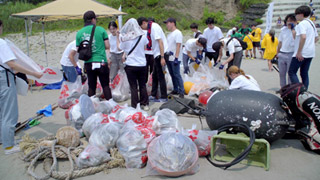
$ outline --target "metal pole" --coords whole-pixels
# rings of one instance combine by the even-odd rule
[[[47,54],[46,43],[44,29],[44,23],[42,20],[42,27],[43,35],[44,45],[45,51],[46,63],[46,67],[48,67],[48,61]]]
[[[25,24],[26,34],[27,48],[27,54],[29,57],[29,48],[28,35],[28,29],[27,18],[25,18]]]

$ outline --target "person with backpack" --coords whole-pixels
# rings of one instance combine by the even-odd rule
[[[262,44],[264,44],[265,50],[263,58],[267,60],[268,62],[268,68],[270,72],[273,70],[271,60],[272,60],[276,57],[277,51],[277,47],[279,43],[278,39],[275,36],[275,30],[273,29],[271,29],[268,34],[270,35],[263,39]]]
[[[148,21],[148,19],[144,17],[141,17],[137,20],[139,25],[143,30],[147,30],[147,39],[150,40],[146,47],[148,49],[152,49],[153,54],[154,58],[154,66],[152,76],[152,85],[151,96],[149,96],[149,100],[154,101],[160,102],[164,102],[168,101],[167,96],[167,88],[165,78],[164,69],[166,64],[165,59],[165,53],[167,52],[168,46],[167,40],[163,31],[160,25],[154,22],[150,21]],[[157,99],[156,95],[157,97],[158,86],[160,83],[160,90],[161,94],[159,99]]]
[[[245,51],[246,60],[247,59],[251,59],[250,58],[253,59],[253,51],[252,53],[253,45],[253,40],[252,42],[253,36],[247,31],[246,30],[245,35],[246,35],[243,40],[243,41],[247,43],[247,47]],[[250,57],[249,57],[248,52],[250,53]]]
[[[126,23],[120,31],[120,35],[119,39],[120,45],[119,44],[120,49],[124,51],[126,55],[125,66],[125,70],[129,82],[131,95],[131,107],[136,108],[138,103],[140,103],[142,109],[148,112],[149,108],[148,105],[149,103],[146,85],[147,63],[144,50],[146,45],[148,44],[148,40],[145,35],[145,34],[141,28],[138,24],[137,20],[131,17]],[[137,92],[139,88],[139,93]]]
[[[223,53],[223,49],[225,49],[227,58],[227,60],[223,61],[219,67],[219,69],[223,69],[226,64],[228,64],[227,70],[233,65],[238,66],[236,67],[240,68],[243,54],[243,49],[246,49],[247,47],[243,45],[243,48],[241,44],[241,43],[246,44],[241,40],[236,38],[230,37],[232,38],[226,38],[222,41],[217,42],[212,45],[212,49],[219,53],[219,58],[221,58]],[[229,83],[231,83],[231,78],[230,78],[227,73]],[[216,63],[215,62],[214,66],[218,66],[217,65],[220,61]]]
[[[286,16],[284,21],[284,25],[281,29],[281,31],[279,37],[279,44],[277,49],[278,65],[279,70],[280,84],[281,88],[288,84],[291,84],[290,78],[288,76],[288,82],[286,79],[289,68],[291,63],[292,57],[294,50],[294,40],[293,33],[296,23],[296,19],[294,14],[290,14]]]
[[[248,27],[247,28],[247,24],[243,22],[240,29],[237,31],[242,35],[241,39],[243,39],[245,36],[245,32],[247,32],[248,30],[249,33],[252,32],[252,29]]]
[[[309,77],[308,73],[311,62],[315,55],[315,44],[319,39],[317,30],[313,22],[308,18],[311,12],[310,8],[307,6],[300,6],[295,10],[296,20],[301,22],[295,28],[294,33],[295,43],[294,52],[288,73],[291,81],[291,83],[299,83],[299,80],[297,76],[297,72],[300,68],[300,73],[303,85],[308,89],[309,83]]]
[[[92,38],[91,50],[92,54],[91,58],[90,58],[84,62],[84,67],[86,71],[88,79],[88,85],[89,87],[88,92],[88,96],[94,96],[96,92],[97,78],[99,77],[100,82],[102,87],[105,99],[108,100],[112,98],[111,91],[109,84],[109,65],[110,61],[107,61],[106,51],[109,52],[110,46],[107,33],[104,28],[96,25],[97,20],[94,12],[92,11],[85,12],[83,17],[85,25],[82,29],[77,32],[76,37],[76,45],[78,48],[79,56],[79,60],[81,55],[79,51],[82,47],[82,42],[87,41]],[[93,32],[93,36],[91,35]]]
[[[21,65],[16,62],[17,58],[9,46],[6,41],[0,38],[0,99],[1,104],[0,107],[0,143],[2,146],[6,155],[16,153],[20,151],[19,145],[15,145],[14,139],[15,131],[15,127],[18,121],[18,104],[17,91],[15,79],[15,75],[13,71],[19,72],[33,76],[37,78],[41,78],[43,74],[39,72],[31,71],[25,68]],[[2,34],[2,22],[0,19],[0,37]]]
[[[190,28],[193,33],[193,38],[197,38],[201,35],[203,34],[201,32],[198,28],[198,24],[194,23],[193,22],[190,26]]]

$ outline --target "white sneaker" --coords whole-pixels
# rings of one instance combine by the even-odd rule
[[[7,149],[4,150],[6,155],[12,154],[15,153],[20,152],[20,147],[17,145],[13,146],[11,149],[5,150]]]
[[[145,111],[149,111],[149,109],[150,109],[148,105],[146,105],[141,108]]]

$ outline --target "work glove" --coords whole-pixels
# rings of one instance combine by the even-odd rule
[[[215,68],[218,64],[218,62],[214,62],[214,66]]]
[[[78,75],[82,75],[82,71],[80,67],[79,69],[78,65],[77,67],[75,67]]]
[[[207,49],[205,47],[202,51],[206,53],[207,51]]]
[[[201,60],[203,59],[203,56],[201,54],[197,54],[197,58]]]
[[[220,65],[219,68],[221,71],[224,67],[224,65]]]
[[[196,58],[195,59],[196,64],[200,65],[199,64],[202,62]]]
[[[178,58],[175,58],[174,61],[174,66],[176,66],[180,63],[179,62]]]
[[[295,24],[294,23],[290,23],[291,27],[291,30],[293,30],[295,26]]]
[[[169,53],[170,56],[173,56],[174,54],[171,50]]]

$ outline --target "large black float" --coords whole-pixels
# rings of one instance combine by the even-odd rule
[[[263,138],[270,142],[272,142],[284,136],[287,131],[289,126],[291,123],[288,117],[287,113],[283,107],[283,103],[281,99],[274,95],[268,93],[256,91],[244,90],[227,90],[216,93],[212,96],[208,101],[205,114],[207,123],[209,127],[213,130],[217,129],[222,126],[228,124],[238,123],[242,123],[246,124],[254,131],[257,138]]]

